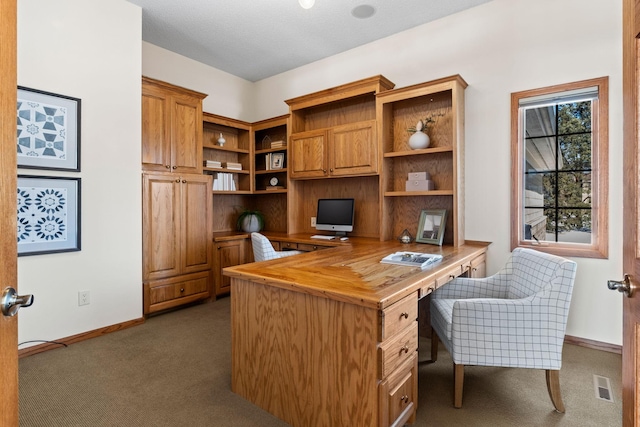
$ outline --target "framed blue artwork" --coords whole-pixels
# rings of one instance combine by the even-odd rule
[[[80,99],[18,86],[17,99],[17,164],[19,168],[30,168],[73,171],[80,171],[80,119],[81,103]]]
[[[18,256],[35,255],[60,252],[80,251],[80,200],[81,178],[75,178],[34,176],[24,176],[18,175],[17,186],[17,242]]]

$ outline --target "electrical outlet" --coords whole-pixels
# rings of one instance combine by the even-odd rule
[[[88,305],[90,304],[90,292],[88,291],[79,291],[78,294],[78,304],[79,306]]]
[[[316,217],[311,217],[311,227],[315,227],[316,225]]]

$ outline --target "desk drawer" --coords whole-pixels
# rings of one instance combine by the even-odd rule
[[[418,313],[418,298],[414,293],[393,304],[380,312],[378,339],[381,342],[392,336],[398,332],[404,329],[417,319]]]
[[[401,426],[415,421],[415,415],[417,403],[417,389],[418,385],[417,370],[417,353],[414,356],[386,379],[380,383],[379,392],[379,426],[383,427],[394,426]]]
[[[297,250],[298,248],[298,244],[294,242],[280,242],[280,250]]]
[[[383,379],[396,369],[403,363],[408,360],[416,354],[418,347],[418,322],[414,319],[412,324],[403,332],[394,337],[379,344],[378,355],[379,353],[379,379]]]
[[[435,285],[436,289],[442,286],[462,274],[462,265],[455,265],[457,266],[452,266],[447,269],[442,271],[436,278]]]
[[[324,246],[313,244],[298,243],[297,245],[297,249],[302,251],[306,251],[309,252],[328,248],[328,246]]]

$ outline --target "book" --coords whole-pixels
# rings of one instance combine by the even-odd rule
[[[226,162],[225,167],[226,165],[226,169],[235,170],[242,170],[242,166],[240,163],[232,162]]]
[[[412,252],[395,252],[383,258],[380,262],[385,263],[401,265],[413,267],[418,267],[422,269],[425,269],[437,263],[443,259],[442,255],[436,254],[431,254]]]

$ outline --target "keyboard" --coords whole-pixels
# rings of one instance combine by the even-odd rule
[[[337,237],[333,236],[327,235],[312,235],[311,237],[312,239],[329,240],[333,240]]]

